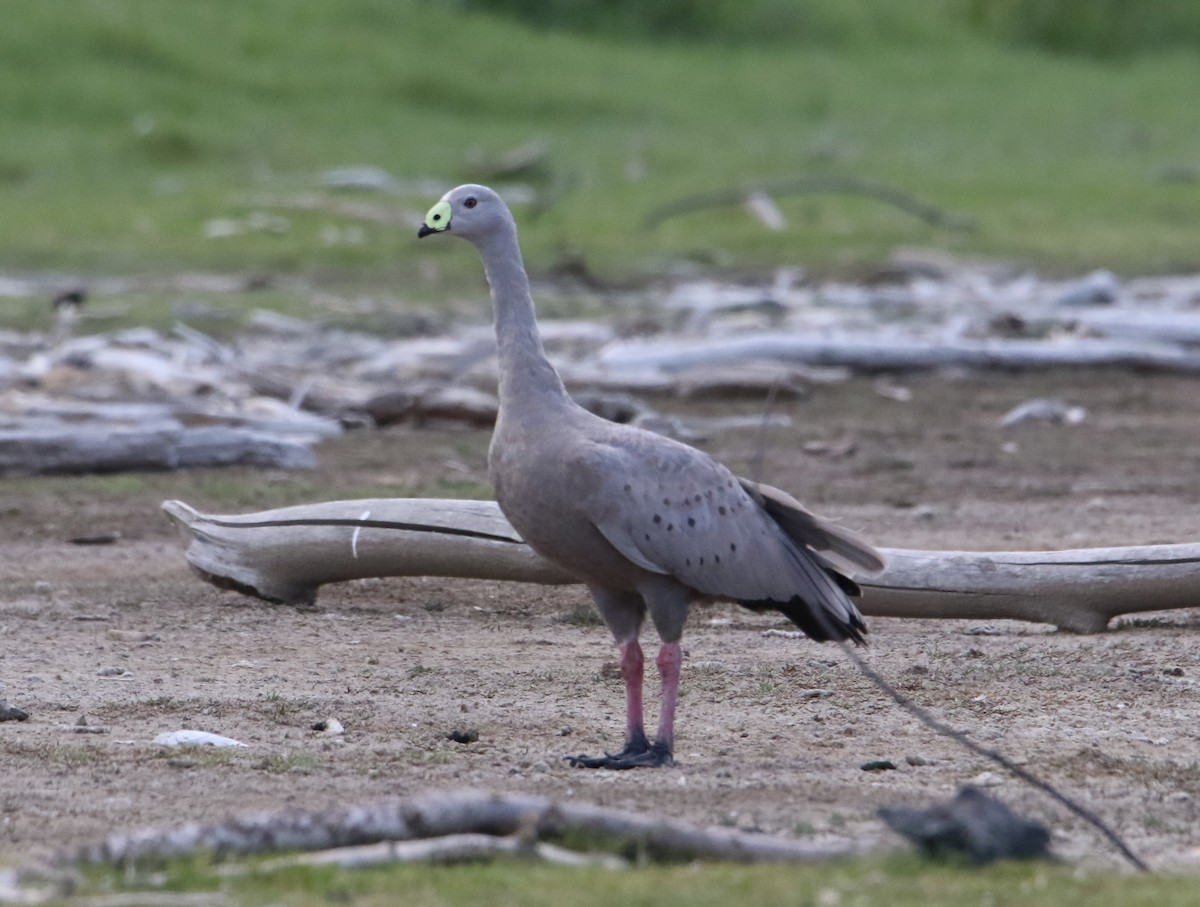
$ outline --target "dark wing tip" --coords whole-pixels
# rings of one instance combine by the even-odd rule
[[[838,642],[849,641],[861,646],[867,645],[867,628],[858,610],[850,606],[847,618],[841,618],[825,608],[811,605],[801,597],[797,596],[788,601],[782,602],[768,600],[738,601],[741,605],[751,610],[760,612],[773,610],[781,613],[797,626],[811,639],[818,642]]]

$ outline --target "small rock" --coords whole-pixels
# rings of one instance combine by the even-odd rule
[[[453,742],[464,744],[470,744],[476,742],[479,738],[479,733],[477,729],[471,728],[465,729],[456,729],[448,733],[446,737]]]
[[[1003,416],[1000,423],[1003,428],[1027,422],[1044,422],[1054,424],[1076,425],[1086,421],[1088,414],[1084,407],[1070,404],[1058,398],[1035,398],[1019,404]]]
[[[69,543],[76,545],[85,546],[106,545],[113,544],[120,540],[122,536],[119,531],[108,531],[94,534],[77,536],[68,539]]]
[[[105,635],[108,639],[121,642],[136,643],[151,641],[157,638],[148,632],[132,630],[123,630],[114,628],[106,631]]]
[[[834,693],[832,690],[820,688],[815,688],[811,689],[806,689],[799,692],[798,697],[803,700],[807,700],[832,697]]]
[[[344,727],[338,719],[332,717],[314,723],[309,727],[313,730],[329,736],[339,736],[345,733]]]
[[[1182,667],[1174,666],[1163,669],[1163,674],[1168,676],[1179,677],[1184,676],[1184,671]]]
[[[980,864],[999,859],[1028,859],[1046,856],[1050,837],[1048,830],[1041,824],[1019,816],[1002,803],[971,787],[964,787],[952,801],[923,810],[907,808],[884,808],[877,811],[885,823],[895,831],[915,842],[927,856],[940,857],[955,854],[965,855]]]
[[[929,759],[918,754],[912,754],[905,757],[905,761],[908,765],[916,767],[927,766],[933,764]]]
[[[184,729],[173,732],[167,732],[157,735],[153,742],[158,745],[168,747],[191,746],[208,746],[220,748],[227,747],[247,747],[245,743],[217,734],[202,731]]]
[[[862,763],[860,767],[862,771],[875,772],[894,770],[897,768],[896,764],[890,760],[882,759],[877,760],[872,760]]]
[[[26,721],[30,717],[28,712],[18,707],[12,705],[5,700],[0,699],[0,722],[11,721]]]
[[[97,672],[97,676],[104,677],[119,677],[127,675],[129,673],[124,668],[113,666],[108,666],[99,669]]]
[[[72,732],[78,734],[105,734],[109,733],[109,728],[104,726],[96,726],[78,723],[68,727]]]

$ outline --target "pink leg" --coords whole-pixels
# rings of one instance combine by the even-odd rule
[[[664,745],[669,753],[673,751],[673,726],[678,694],[679,675],[682,656],[682,650],[679,643],[667,643],[662,645],[657,660],[657,664],[661,679],[661,709],[656,744]]]
[[[621,645],[620,650],[621,657],[620,666],[626,689],[627,725],[626,740],[627,744],[645,740],[643,717],[643,681],[644,657],[639,642],[635,639]]]

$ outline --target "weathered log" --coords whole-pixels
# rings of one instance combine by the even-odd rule
[[[123,471],[132,469],[155,470],[173,468],[176,448],[183,427],[174,422],[159,422],[136,427],[43,426],[0,430],[0,475],[62,474]]]
[[[574,578],[539,557],[521,541],[493,501],[374,499],[305,505],[239,516],[203,515],[180,501],[166,501],[162,508],[175,523],[186,546],[186,561],[208,582],[271,601],[299,605],[312,604],[322,584],[366,577],[431,575],[555,584],[573,584]],[[1011,619],[1047,623],[1071,632],[1100,632],[1116,615],[1200,606],[1200,543],[1034,552],[986,552],[883,549],[889,565],[880,576],[860,580],[865,592],[860,607],[869,617]]]
[[[321,585],[366,577],[429,575],[558,584],[570,584],[576,580],[539,557],[521,541],[493,501],[427,499],[367,499],[296,506],[239,516],[203,515],[181,501],[166,501],[162,508],[175,523],[187,545],[186,557],[191,567],[210,583],[274,602],[301,605],[312,604]]]
[[[1110,341],[1092,339],[1065,341],[945,339],[932,342],[908,336],[783,334],[776,332],[710,340],[628,341],[607,346],[597,357],[597,366],[613,370],[661,371],[672,372],[699,366],[725,366],[763,360],[826,366],[844,366],[864,373],[926,371],[950,367],[985,369],[1030,369],[1113,366],[1149,371],[1189,373],[1200,373],[1200,354],[1165,343]]]
[[[468,387],[461,387],[425,382],[418,382],[408,386],[391,389],[375,395],[365,401],[362,406],[379,427],[406,421],[420,423],[443,420],[489,428],[494,425],[500,404],[494,395]]]
[[[186,467],[244,465],[284,468],[311,468],[316,462],[308,440],[277,436],[253,430],[220,425],[187,427],[174,420],[133,426],[50,424],[38,421],[28,427],[0,429],[0,475],[77,474],[145,470],[162,470]]]
[[[402,862],[408,863],[451,864],[486,861],[499,857],[520,857],[539,860],[556,865],[575,866],[597,866],[614,869],[628,868],[630,862],[611,854],[586,854],[549,844],[525,841],[519,836],[503,837],[478,833],[462,833],[436,838],[407,841],[390,841],[289,855],[255,864],[232,864],[219,871],[222,877],[235,877],[252,872],[263,873],[303,866],[335,866],[345,869],[357,869]]]
[[[167,423],[189,426],[224,425],[229,427],[283,435],[331,437],[342,433],[342,426],[335,420],[299,410],[271,398],[253,398],[243,401],[236,409],[186,400],[166,403],[96,401],[53,398],[42,394],[7,395],[0,410],[0,427],[14,430],[29,427],[95,428],[146,427]]]
[[[1200,344],[1200,313],[1192,310],[1182,311],[1163,311],[1152,309],[1128,308],[1103,308],[1064,313],[1060,311],[1056,313],[1060,319],[1070,320],[1114,340],[1150,342],[1196,347]]]
[[[502,836],[522,834],[534,840],[580,841],[640,858],[664,861],[711,859],[738,862],[821,860],[861,852],[862,846],[851,843],[820,844],[722,828],[703,828],[678,821],[644,816],[582,803],[558,803],[542,796],[465,791],[421,795],[401,800],[388,800],[337,810],[292,810],[254,815],[210,825],[193,824],[113,835],[103,842],[63,856],[67,860],[128,865],[205,852],[218,858],[290,850],[309,851],[371,844],[383,841],[408,841],[466,834]]]

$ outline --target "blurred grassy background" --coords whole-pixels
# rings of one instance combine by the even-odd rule
[[[531,142],[544,143],[545,161],[517,179],[536,189],[537,204],[518,208],[530,269],[543,272],[565,257],[581,255],[595,272],[615,279],[687,266],[847,268],[878,260],[898,246],[932,246],[1015,259],[1060,272],[1102,265],[1133,273],[1196,268],[1200,260],[1200,5],[1188,0],[670,0],[650,5],[627,0],[205,0],[74,0],[13,5],[0,36],[0,270],[125,274],[191,269],[296,274],[335,288],[389,288],[418,302],[442,299],[448,285],[478,285],[478,264],[449,243],[416,244],[411,223],[435,200],[437,184],[489,178],[504,153]],[[652,208],[687,194],[797,176],[849,176],[891,184],[979,225],[969,232],[930,226],[875,202],[836,195],[780,198],[788,229],[772,233],[735,206],[682,216],[649,233],[640,224]],[[328,169],[354,165],[381,166],[401,183],[387,194],[330,189],[321,180]],[[344,209],[351,203],[371,208],[368,219]]]

